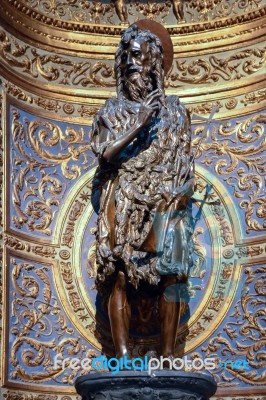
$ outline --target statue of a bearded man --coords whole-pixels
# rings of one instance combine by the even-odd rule
[[[97,178],[101,183],[101,193],[97,235],[97,257],[98,269],[96,283],[98,291],[108,297],[108,310],[113,340],[117,358],[128,355],[129,326],[131,311],[131,300],[141,293],[156,294],[159,298],[159,308],[161,335],[161,354],[166,357],[174,356],[176,335],[181,313],[181,293],[172,301],[167,301],[164,292],[171,285],[186,284],[191,260],[191,234],[189,200],[193,193],[194,185],[190,148],[191,134],[189,113],[176,96],[164,96],[164,58],[162,40],[149,30],[142,30],[135,24],[124,31],[115,58],[115,67],[117,83],[117,97],[108,100],[95,117],[91,135],[93,149],[99,160],[99,170]]]

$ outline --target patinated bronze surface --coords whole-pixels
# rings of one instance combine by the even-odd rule
[[[101,185],[101,193],[97,237],[97,256],[98,270],[96,284],[99,292],[108,297],[108,311],[114,344],[117,357],[128,354],[129,325],[131,312],[131,301],[142,294],[159,296],[159,309],[161,333],[161,353],[165,356],[173,356],[182,303],[182,288],[186,283],[191,262],[192,240],[191,217],[189,200],[194,190],[193,165],[190,146],[191,134],[189,113],[176,96],[164,96],[164,63],[163,45],[164,39],[160,33],[161,39],[149,30],[141,30],[136,24],[124,31],[121,42],[116,53],[115,64],[117,84],[117,98],[110,98],[95,117],[91,136],[93,149],[99,160],[99,170],[96,178]],[[175,289],[174,301],[167,301],[163,293],[172,284]]]

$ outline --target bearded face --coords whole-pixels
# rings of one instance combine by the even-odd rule
[[[153,89],[152,80],[150,72],[151,68],[151,56],[149,46],[150,45],[141,38],[137,38],[131,40],[128,45],[123,51],[121,57],[121,72],[123,85],[125,93],[129,99],[134,101],[139,102],[145,98]]]
[[[125,78],[124,85],[125,91],[130,96],[128,96],[131,100],[136,101],[143,100],[147,95],[147,94],[151,92],[153,87],[151,78],[148,72],[149,71],[143,71],[142,73],[138,72],[135,73],[130,75],[126,80]]]

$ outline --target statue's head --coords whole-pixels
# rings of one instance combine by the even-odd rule
[[[164,76],[163,63],[163,49],[162,44],[159,38],[148,30],[140,30],[137,25],[132,25],[123,32],[121,41],[115,56],[115,67],[117,83],[117,91],[118,97],[125,97],[135,101],[140,101],[146,97],[148,93],[149,93],[156,89],[160,89],[163,90]]]

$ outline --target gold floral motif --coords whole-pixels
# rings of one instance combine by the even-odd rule
[[[16,98],[23,101],[28,102],[31,104],[33,103],[33,98],[32,96],[27,94],[24,92],[19,88],[10,82],[6,82],[5,81],[4,86],[6,89],[7,93]]]
[[[60,263],[61,267],[61,272],[63,279],[67,285],[72,285],[73,281],[73,274],[70,262],[62,262]]]
[[[60,176],[53,172],[48,172],[52,168],[60,165],[63,177],[69,180],[73,180],[79,177],[81,172],[81,167],[77,165],[77,161],[85,157],[84,152],[90,149],[90,145],[84,141],[84,132],[82,128],[78,130],[72,127],[67,127],[64,133],[58,126],[45,120],[36,120],[28,121],[25,117],[23,125],[20,119],[20,113],[15,109],[13,109],[12,133],[13,141],[16,151],[16,156],[13,161],[13,173],[14,177],[13,192],[13,202],[16,213],[13,217],[13,221],[17,228],[21,228],[25,223],[30,231],[39,231],[47,235],[51,235],[50,225],[54,214],[54,208],[59,206],[60,201],[59,199],[65,190],[66,184],[60,180]],[[62,149],[65,141],[66,144],[64,152],[52,152],[52,148],[58,144]],[[27,147],[29,145],[36,156],[36,158],[29,154]],[[22,208],[22,199],[28,203]],[[37,170],[40,174],[40,179],[37,178]],[[27,201],[31,197],[35,198],[35,200]]]
[[[32,252],[37,255],[43,257],[50,258],[54,259],[56,254],[55,249],[49,246],[36,246],[32,245],[27,242],[22,241],[14,237],[13,237],[6,234],[4,236],[4,243],[6,247],[12,248],[15,250],[30,252]]]
[[[213,107],[217,107],[218,109],[218,110],[222,108],[222,103],[219,101],[215,101],[217,102],[206,102],[202,103],[199,105],[192,106],[188,106],[188,109],[191,114],[195,113],[198,114],[210,114],[211,110],[212,112]]]
[[[208,60],[202,59],[196,59],[191,61],[183,60],[176,60],[172,69],[168,74],[168,78],[167,82],[169,87],[178,87],[178,82],[183,82],[193,84],[223,81],[228,81],[237,80],[245,76],[253,74],[264,67],[266,62],[266,49],[252,48],[237,53],[226,58],[219,58],[215,56],[210,56]]]
[[[107,3],[100,1],[91,2],[87,0],[81,0],[80,4],[77,0],[72,0],[66,4],[58,0],[25,0],[22,6],[19,2],[15,2],[15,6],[22,10],[26,15],[30,15],[36,19],[46,23],[66,27],[73,21],[81,23],[87,21],[98,24],[113,25],[115,21],[127,22],[128,16],[125,0],[113,0],[113,2]],[[241,14],[262,8],[262,0],[240,0],[236,1],[232,0],[208,0],[204,1],[196,0],[179,0],[171,3],[181,3],[182,7],[178,13],[174,12],[176,19],[171,14],[167,20],[172,24],[178,22],[211,21],[219,18],[231,17],[240,14],[239,22],[241,22]],[[130,2],[129,13],[129,23],[133,22],[132,16],[138,19],[144,16],[155,19],[159,22],[164,21],[165,15],[165,7],[163,2],[148,2],[148,8],[143,2],[135,1]]]
[[[61,261],[60,264],[60,268],[61,274],[66,286],[65,286],[67,294],[68,299],[70,303],[72,310],[76,313],[77,313],[78,318],[82,321],[86,321],[91,318],[90,317],[86,311],[75,284],[74,279],[74,272],[72,267],[71,262],[67,262]],[[91,331],[91,325],[94,323],[92,319],[90,323],[86,325],[86,329],[90,329],[88,330]]]
[[[41,97],[38,97],[28,94],[21,89],[10,82],[5,82],[4,85],[6,89],[7,93],[19,100],[32,104],[36,105],[41,108],[48,111],[52,111],[56,113],[63,110],[65,114],[69,115],[75,113],[75,106],[70,103],[64,103],[50,99],[45,99]],[[92,117],[98,112],[99,108],[83,104],[76,111],[83,117]]]
[[[32,246],[32,252],[39,256],[51,259],[54,259],[55,257],[56,252],[54,248],[47,246]]]
[[[223,279],[223,281],[228,281],[231,276],[232,276],[233,268],[233,264],[231,263],[223,263],[222,278],[221,283]]]
[[[83,87],[115,87],[115,82],[113,66],[113,62],[108,63],[99,61],[95,63],[92,61],[83,61],[77,62],[69,58],[47,53],[43,55],[36,49],[29,46],[22,46],[16,41],[11,39],[4,31],[0,31],[0,54],[2,58],[9,66],[20,70],[25,74],[29,75],[33,78],[56,83],[60,85],[67,85]],[[266,52],[265,48],[252,48],[237,53],[226,58],[219,58],[215,56],[211,56],[207,59],[199,58],[187,60],[179,59],[175,61],[172,68],[166,78],[166,87],[170,87],[174,88],[179,86],[180,82],[191,84],[204,84],[212,82],[237,80],[241,78],[255,73],[260,70],[265,66],[266,58]],[[61,107],[57,101],[38,98],[34,99],[30,99],[43,108],[57,112]],[[20,95],[25,101],[25,96],[22,92]],[[233,105],[229,103],[229,109]]]
[[[156,19],[158,22],[163,23],[165,22],[165,19],[169,14],[171,6],[171,1],[167,0],[164,2],[158,3],[150,1],[143,3],[139,1],[130,4],[129,13],[130,14],[135,16],[136,15],[140,13],[140,14],[146,18],[152,19]]]
[[[260,255],[263,254],[264,251],[266,251],[266,247],[262,247],[258,245],[259,246],[250,246],[240,247],[237,253],[238,257],[242,259],[244,257],[250,258],[251,257],[255,257]]]
[[[218,175],[230,175],[236,170],[236,174],[225,179],[228,185],[234,187],[234,196],[240,199],[248,195],[248,198],[244,199],[240,202],[240,206],[245,212],[245,218],[247,226],[247,233],[254,231],[266,231],[266,198],[263,190],[264,186],[264,180],[263,176],[266,171],[266,160],[265,156],[266,146],[266,138],[264,132],[264,125],[266,122],[266,118],[265,114],[258,114],[241,121],[233,121],[229,123],[220,125],[217,132],[215,127],[212,137],[212,142],[203,144],[201,151],[208,151],[208,156],[202,162],[208,165],[214,165],[215,170]]]
[[[218,312],[221,306],[224,301],[224,299],[223,295],[219,293],[217,296],[211,298],[210,303],[208,308],[217,312]]]
[[[15,320],[12,326],[12,333],[16,339],[12,342],[11,355],[11,360],[14,370],[12,373],[12,377],[28,382],[43,382],[49,379],[57,377],[63,374],[62,382],[72,383],[76,373],[69,375],[62,369],[62,365],[54,366],[53,357],[57,354],[61,355],[66,354],[74,356],[82,354],[90,359],[97,356],[96,352],[81,345],[80,338],[73,338],[73,330],[69,325],[56,299],[52,294],[51,279],[48,274],[49,270],[48,266],[41,267],[29,262],[22,262],[12,259],[12,275],[13,293],[12,314]],[[31,368],[42,367],[42,371],[35,371],[31,373]],[[18,359],[18,351],[21,355],[21,360]],[[54,321],[54,326],[51,319],[52,317]]]
[[[230,110],[235,108],[237,106],[238,102],[236,98],[232,98],[230,99],[225,103],[225,107]]]
[[[111,17],[113,16],[113,8],[114,4],[110,3],[105,4],[101,2],[93,2],[86,0],[81,0],[81,6],[82,8],[87,10],[90,16],[90,20],[95,23],[102,23],[101,18],[107,14],[107,22],[112,23]]]
[[[236,1],[232,0],[207,0],[203,1],[199,0],[188,0],[186,3],[187,13],[188,11],[191,15],[190,17],[192,21],[200,21],[209,20],[227,17],[237,14],[240,14],[239,18],[241,21],[241,14],[245,12],[251,11],[258,8],[262,5],[262,0],[240,0]]]
[[[67,6],[60,1],[54,0],[36,0],[33,2],[30,0],[26,0],[26,4],[35,9],[40,13],[61,19],[66,20],[73,20],[79,22],[84,22],[89,21],[97,24],[98,23],[108,22],[113,25],[114,8],[119,19],[123,22],[127,22],[127,16],[126,7],[123,0],[115,0],[112,2],[106,4],[100,1],[96,2],[97,1],[92,2],[87,0],[82,0],[79,2],[76,0],[72,0],[70,4]],[[40,14],[37,17],[41,18]]]
[[[41,14],[58,18],[58,19],[67,20],[67,19],[76,21],[81,22],[89,21],[97,24],[103,22],[102,18],[106,16],[107,18],[107,22],[112,23],[111,17],[113,16],[114,12],[114,4],[105,4],[99,1],[97,3],[96,1],[92,2],[87,0],[82,0],[79,2],[76,0],[72,0],[69,5],[65,4],[60,1],[56,0],[36,0],[33,2],[30,0],[26,0],[25,3],[28,4],[31,9],[36,9],[40,13],[37,17],[41,18]]]
[[[65,103],[63,107],[64,112],[67,114],[73,114],[73,113],[75,109],[73,105],[74,104]]]
[[[227,246],[231,244],[233,244],[233,237],[232,230],[229,223],[226,219],[224,210],[222,206],[218,204],[213,204],[212,207],[214,215],[220,226],[221,235],[222,241],[222,246]]]
[[[76,201],[70,213],[69,218],[63,237],[62,243],[70,248],[72,247],[74,237],[75,223],[80,216],[81,216],[82,212],[84,209],[85,205],[77,200]]]
[[[221,3],[222,0],[213,0],[215,1],[209,0],[205,1],[197,0],[188,0],[190,7],[195,9],[199,12],[203,13],[204,15],[207,11],[211,10],[216,7],[217,4]]]
[[[53,54],[41,54],[38,50],[27,45],[22,46],[15,40],[7,36],[7,35],[2,29],[0,32],[0,55],[5,62],[11,67],[16,68],[28,76],[48,82],[56,82],[61,85],[66,85],[86,87],[90,86],[111,87],[115,86],[114,73],[112,67],[106,63],[102,62],[93,63],[88,61],[75,62],[69,58]],[[49,100],[37,99],[37,104],[43,107],[47,107],[58,108],[57,102],[49,102]]]
[[[32,394],[24,393],[18,392],[20,393],[12,392],[9,391],[3,395],[5,400],[59,400],[58,396],[54,395],[46,394]]]
[[[251,93],[246,94],[243,100],[240,100],[243,102],[245,106],[249,104],[257,104],[266,100],[266,88],[265,90],[261,90],[257,92]]]
[[[73,274],[72,267],[70,262],[64,262],[62,260],[60,264],[61,268],[61,272],[63,279],[66,284],[66,288],[67,290],[70,303],[75,313],[76,312],[85,310],[82,304],[82,302],[78,293],[75,288]]]
[[[70,254],[68,250],[62,250],[59,252],[59,256],[63,259],[65,260],[70,258]]]
[[[28,252],[30,251],[31,247],[29,243],[24,243],[16,238],[8,235],[4,235],[4,244],[7,246],[16,250],[25,250]]]
[[[266,266],[246,267],[244,271],[246,277],[241,294],[241,299],[236,301],[235,310],[229,317],[222,332],[221,332],[209,341],[208,345],[202,348],[208,358],[214,354],[220,358],[225,355],[229,355],[231,359],[244,357],[248,363],[250,370],[243,369],[236,371],[229,365],[223,373],[215,373],[219,384],[223,386],[230,381],[232,386],[238,384],[233,382],[236,378],[248,384],[260,386],[265,385],[266,380],[265,359],[266,354],[265,349],[266,342],[265,337],[265,326],[264,322],[265,308],[266,280]]]
[[[6,82],[4,85],[7,91],[7,93],[21,101],[28,102],[31,104],[34,104],[46,110],[51,111],[58,112],[58,110],[62,108],[61,107],[58,101],[55,101],[50,99],[46,99],[29,95],[24,92],[19,88],[10,82]]]
[[[45,99],[38,97],[39,98],[34,98],[34,103],[38,106],[44,109],[49,111],[53,111],[57,113],[61,108],[61,107],[58,102],[53,100]]]
[[[200,322],[198,322],[189,330],[189,333],[186,337],[186,341],[187,341],[191,340],[195,338],[201,333],[206,329],[204,328]]]
[[[250,200],[244,200],[240,202],[240,207],[245,210],[245,216],[247,227],[246,232],[249,233],[253,230],[254,231],[266,231],[266,200],[265,195],[262,190],[263,179],[255,174],[248,174],[244,175],[241,170],[239,174],[240,178],[238,181],[238,185],[239,189],[246,190],[255,187],[255,190],[251,192],[249,196]],[[262,224],[257,220],[262,218],[263,222]]]
[[[28,263],[24,263],[18,264],[14,258],[12,261],[14,267],[12,271],[12,280],[15,291],[15,296],[13,304],[13,314],[16,315],[16,305],[20,306],[21,300],[17,298],[17,296],[37,298],[39,295],[40,285],[35,278],[35,281],[30,275],[28,278],[24,277],[22,281],[22,284],[18,283],[19,279],[23,276],[22,271],[28,272],[31,271],[35,271],[40,279],[44,285],[43,294],[45,298],[45,302],[41,308],[39,313],[35,312],[33,317],[29,318],[30,314],[29,308],[24,302],[23,304],[26,309],[23,315],[17,315],[17,318],[21,323],[24,329],[20,332],[14,332],[21,336],[24,334],[28,334],[34,325],[38,325],[44,316],[47,313],[50,306],[51,298],[51,287],[46,272],[48,270],[47,266],[37,270],[34,266]],[[23,324],[21,318],[27,318],[28,316],[29,320],[27,324]]]
[[[93,116],[97,113],[99,109],[94,107],[90,107],[85,105],[81,105],[81,107],[77,110],[83,118],[84,117],[89,117]]]

